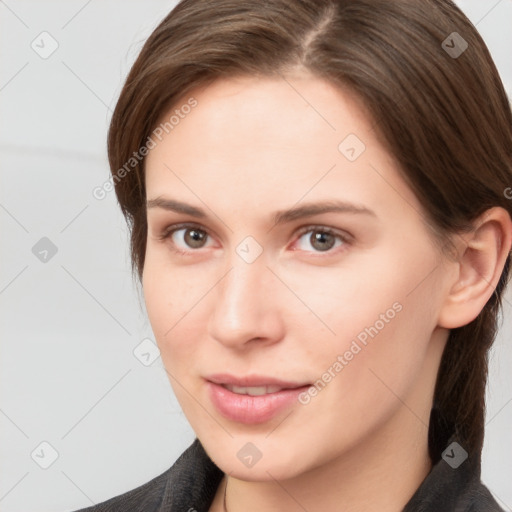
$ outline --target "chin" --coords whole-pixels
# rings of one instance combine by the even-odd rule
[[[274,440],[266,439],[268,431],[259,435],[247,435],[230,437],[229,440],[224,432],[225,441],[221,442],[217,439],[199,438],[203,446],[214,463],[226,474],[245,481],[265,481],[284,480],[295,477],[322,463],[314,460],[313,447],[307,452],[301,452],[300,446],[287,442],[276,434]]]

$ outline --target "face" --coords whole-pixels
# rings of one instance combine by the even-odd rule
[[[146,308],[170,381],[186,417],[211,458],[225,472],[250,481],[292,477],[350,456],[364,446],[367,450],[399,429],[427,432],[419,417],[428,422],[435,376],[447,333],[436,326],[447,284],[447,269],[424,219],[421,206],[400,175],[395,161],[378,141],[372,123],[355,97],[323,80],[304,74],[286,80],[245,77],[220,81],[193,91],[174,106],[173,111],[193,97],[197,102],[161,139],[146,157],[148,235],[143,281]]]

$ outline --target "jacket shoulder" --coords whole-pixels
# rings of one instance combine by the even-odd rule
[[[486,486],[480,481],[470,492],[470,501],[471,505],[468,512],[506,512],[499,505]]]

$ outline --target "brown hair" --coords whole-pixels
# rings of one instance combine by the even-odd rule
[[[443,238],[470,228],[472,221],[489,208],[500,205],[512,214],[511,203],[503,193],[512,182],[512,116],[509,102],[487,47],[473,25],[450,0],[281,0],[253,1],[229,0],[183,0],[167,15],[146,41],[126,80],[112,117],[108,138],[108,153],[116,194],[130,230],[132,267],[140,281],[144,264],[147,230],[144,160],[134,163],[132,172],[118,172],[147,141],[158,122],[177,100],[195,87],[232,75],[285,76],[288,71],[302,68],[341,87],[355,91],[373,119],[376,132],[397,161],[404,178],[419,199],[433,228]],[[451,331],[438,374],[429,431],[429,447],[432,460],[438,460],[450,434],[455,433],[460,444],[471,454],[479,457],[483,442],[488,351],[496,335],[502,293],[508,280],[510,255],[494,293],[474,322]],[[449,49],[462,50],[467,47],[459,56]]]

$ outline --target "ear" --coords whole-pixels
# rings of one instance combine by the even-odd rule
[[[461,235],[458,254],[455,264],[456,268],[448,293],[441,308],[438,321],[438,326],[450,329],[460,327],[469,323],[478,316],[493,293],[499,281],[503,268],[510,253],[512,240],[512,221],[509,214],[504,208],[494,207],[487,210],[473,223],[474,229],[468,234]]]

